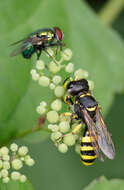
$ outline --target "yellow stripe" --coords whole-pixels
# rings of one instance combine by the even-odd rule
[[[91,143],[91,138],[86,136],[87,137],[84,137],[80,140],[84,143],[88,143],[86,142]]]
[[[91,160],[97,158],[97,156],[96,155],[92,156],[88,155],[90,156],[86,155],[80,155],[83,160]]]
[[[90,151],[91,149],[91,151],[95,149],[91,146],[80,146],[80,151]]]
[[[93,164],[94,162],[89,163],[82,161],[83,164],[87,166],[89,166]]]
[[[91,112],[96,110],[96,106],[89,108],[88,107],[86,108],[88,111],[92,111]]]

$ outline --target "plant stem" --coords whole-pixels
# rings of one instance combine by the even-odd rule
[[[124,7],[124,0],[109,0],[107,4],[106,2],[106,4],[102,9],[99,14],[99,16],[103,23],[107,25],[111,25],[120,13],[121,11]]]

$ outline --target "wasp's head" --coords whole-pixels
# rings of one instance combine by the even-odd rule
[[[64,33],[62,32],[60,28],[56,27],[54,27],[56,37],[57,41],[62,41],[64,37]]]
[[[70,95],[75,96],[82,92],[85,93],[86,93],[90,90],[89,89],[88,81],[84,79],[79,79],[81,80],[73,81],[69,82],[66,87],[67,93]]]

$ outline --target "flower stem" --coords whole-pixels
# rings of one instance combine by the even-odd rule
[[[118,16],[124,7],[124,0],[109,0],[107,4],[106,2],[106,4],[102,9],[99,14],[99,16],[103,23],[107,25],[111,25]]]

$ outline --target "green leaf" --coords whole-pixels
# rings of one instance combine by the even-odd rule
[[[117,190],[117,189],[119,190],[123,190],[124,188],[124,180],[118,179],[107,180],[105,177],[100,177],[99,179],[95,180],[85,188],[83,189],[86,190]]]
[[[16,181],[11,180],[6,184],[1,181],[0,184],[0,190],[34,190],[34,189],[29,181],[24,182],[26,183],[22,183],[18,181]]]
[[[76,68],[82,68],[88,70],[90,77],[95,83],[95,88],[94,93],[96,98],[103,107],[105,114],[111,105],[114,97],[115,92],[119,92],[123,90],[124,82],[124,48],[122,40],[114,31],[104,26],[93,12],[89,8],[84,1],[67,0],[41,0],[43,1],[38,0],[35,4],[33,0],[29,2],[23,0],[18,3],[14,0],[10,4],[9,0],[0,2],[0,9],[1,7],[0,16],[4,19],[1,23],[0,37],[1,35],[0,46],[0,129],[1,133],[0,140],[0,144],[3,144],[15,139],[16,137],[21,136],[36,125],[39,116],[36,112],[36,107],[42,99],[50,102],[52,95],[49,89],[38,86],[36,82],[32,81],[30,75],[30,71],[37,57],[35,57],[28,61],[19,56],[10,58],[9,54],[13,47],[6,48],[10,44],[25,37],[29,33],[39,28],[58,26],[64,30],[66,47],[73,49],[73,57],[72,61],[75,65]],[[41,57],[48,62],[48,59],[42,55]],[[67,77],[63,74],[63,80]],[[6,6],[8,4],[11,6]]]

